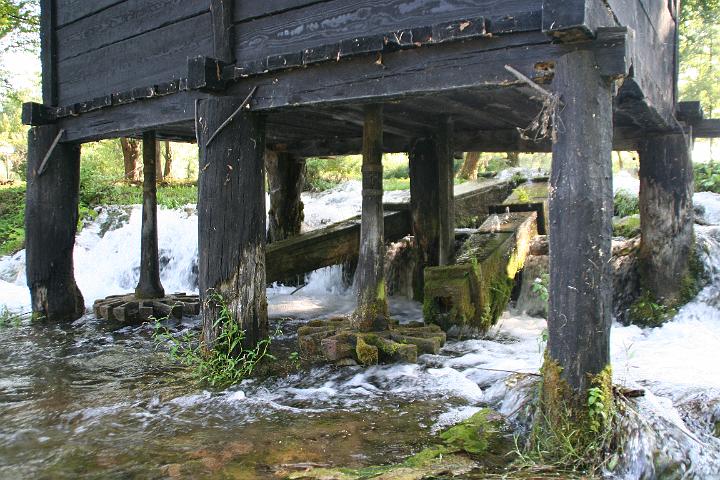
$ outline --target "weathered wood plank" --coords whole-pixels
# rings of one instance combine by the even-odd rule
[[[517,31],[540,30],[541,0],[490,0],[479,2],[472,0],[448,0],[441,2],[434,0],[336,0],[331,2],[311,3],[305,7],[291,10],[255,20],[245,28],[241,28],[237,31],[235,52],[238,62],[260,60],[279,55],[287,55],[322,46],[335,44],[358,37],[366,38],[379,34],[396,31],[402,37],[402,30],[448,21],[487,16],[491,27],[490,32],[513,30]]]
[[[213,57],[223,62],[229,63],[233,63],[235,59],[233,54],[234,40],[234,27],[232,23],[233,7],[233,3],[246,3],[244,2],[234,2],[234,0],[212,0],[210,5],[213,25]]]
[[[57,50],[56,28],[57,20],[57,6],[55,0],[41,0],[40,5],[41,11],[40,24],[41,57],[42,77],[42,87],[43,103],[47,106],[54,106],[58,105]]]
[[[85,0],[55,0],[57,4],[57,10],[58,14],[57,21],[57,26],[60,27],[67,24],[81,19],[99,12],[111,6],[125,2],[127,0],[95,0],[91,1]]]
[[[233,14],[233,21],[236,23],[255,19],[266,16],[280,13],[286,11],[321,3],[327,3],[335,0],[265,0],[263,1],[238,1],[234,3]]]
[[[210,13],[205,13],[128,39],[88,53],[64,60],[58,63],[59,93],[59,104],[69,105],[133,88],[150,86],[183,77],[187,70],[187,56],[212,55],[212,31]]]
[[[183,0],[126,0],[90,16],[60,28],[57,30],[58,52],[58,59],[61,61],[155,30],[209,11],[208,5],[204,2],[190,2]]]
[[[616,25],[615,19],[603,0],[543,0],[542,12],[542,30],[565,41],[573,41],[584,38],[593,38],[598,28]]]

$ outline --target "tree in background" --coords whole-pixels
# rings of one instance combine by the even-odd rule
[[[3,49],[18,48],[36,50],[39,46],[39,6],[37,0],[0,0],[0,39],[3,43]]]
[[[681,12],[680,31],[680,100],[700,100],[707,116],[712,117],[717,115],[720,104],[720,0],[683,0]]]
[[[140,158],[141,142],[138,140],[131,138],[121,138],[120,143],[123,156],[124,166],[124,177],[127,182],[134,182],[139,180],[139,176],[138,159]]]

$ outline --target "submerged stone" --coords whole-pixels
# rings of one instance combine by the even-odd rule
[[[374,365],[379,363],[416,362],[419,354],[437,354],[446,341],[446,335],[438,326],[420,324],[398,325],[391,322],[389,328],[370,332],[360,332],[352,328],[350,320],[343,318],[310,322],[298,330],[299,347],[303,356],[309,359],[335,363],[337,365]]]

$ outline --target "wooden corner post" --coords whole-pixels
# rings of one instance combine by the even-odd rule
[[[356,278],[358,305],[353,317],[353,327],[361,331],[382,330],[387,328],[387,312],[386,289],[384,278],[384,229],[382,157],[383,153],[383,107],[379,104],[365,106],[365,113],[363,139],[362,188],[362,210],[360,248]]]
[[[641,223],[640,269],[642,286],[647,289],[657,302],[669,306],[676,306],[682,299],[682,289],[689,272],[690,257],[692,252],[694,215],[693,204],[693,170],[689,137],[681,133],[654,136],[647,138],[640,149],[640,196],[639,200]]]
[[[63,132],[53,125],[32,127],[28,134],[28,152],[25,220],[26,242],[26,265],[27,283],[31,293],[32,309],[35,316],[51,321],[74,321],[85,313],[84,299],[76,284],[74,276],[73,255],[78,219],[80,145],[60,142]]]
[[[304,218],[304,206],[301,199],[301,195],[305,181],[305,160],[287,152],[276,152],[268,151],[266,155],[266,163],[270,201],[268,237],[268,242],[275,242],[299,235]]]
[[[548,341],[544,368],[543,401],[546,416],[555,420],[563,414],[558,408],[581,416],[587,409],[587,392],[595,380],[610,364],[609,347],[611,320],[612,277],[610,268],[613,206],[612,177],[612,137],[613,133],[611,81],[600,74],[595,56],[591,51],[578,50],[561,57],[556,65],[553,87],[561,102],[556,118],[549,206],[550,286],[549,296]]]
[[[199,102],[197,123],[200,159],[198,211],[199,245],[199,286],[202,304],[203,328],[203,341],[208,348],[212,346],[221,326],[218,321],[222,301],[245,333],[245,346],[253,346],[267,335],[267,313],[265,259],[266,220],[265,207],[265,128],[264,117],[239,108],[243,102],[236,97],[210,97]]]
[[[143,137],[143,196],[141,242],[140,278],[135,290],[136,297],[144,299],[161,298],[165,295],[160,279],[158,236],[157,201],[157,176],[158,152],[155,132],[144,132]]]

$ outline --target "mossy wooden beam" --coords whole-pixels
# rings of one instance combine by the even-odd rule
[[[534,211],[492,216],[466,241],[458,254],[456,265],[429,268],[425,269],[425,296],[423,308],[425,320],[437,324],[452,334],[483,334],[494,324],[507,306],[516,275],[522,267],[532,239],[537,235],[537,215]]]

